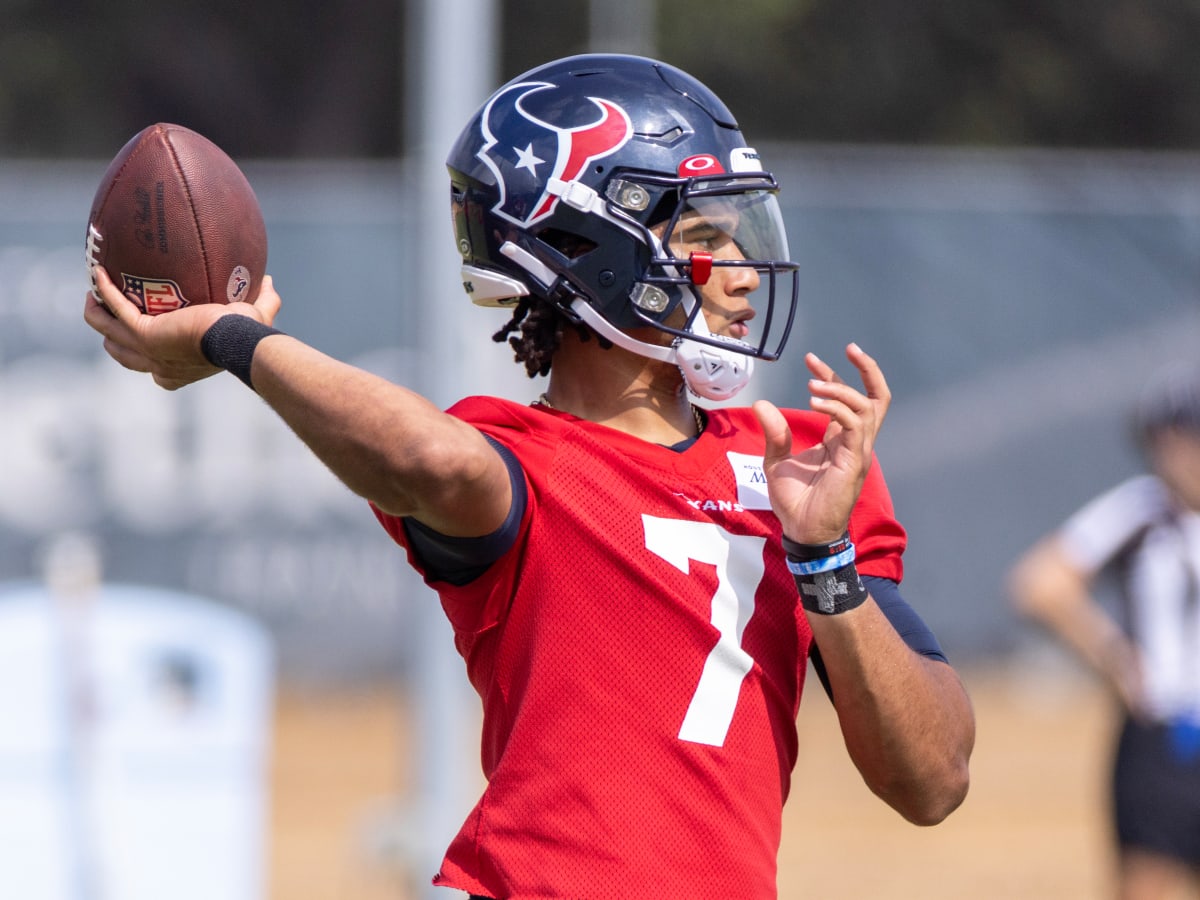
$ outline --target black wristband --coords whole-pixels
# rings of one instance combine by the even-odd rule
[[[860,579],[855,565],[851,563],[842,567],[822,572],[793,576],[800,594],[801,604],[806,611],[821,615],[836,615],[856,608],[866,601],[869,594]]]
[[[781,536],[782,545],[788,557],[796,562],[804,562],[817,560],[839,555],[848,549],[852,545],[847,531],[842,537],[835,541],[827,544],[801,544],[790,539],[785,535]]]
[[[209,362],[235,375],[252,389],[251,366],[256,347],[262,339],[281,332],[247,315],[229,314],[217,319],[204,334],[201,341],[201,351]]]

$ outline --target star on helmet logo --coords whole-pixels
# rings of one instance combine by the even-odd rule
[[[537,174],[537,165],[544,163],[545,161],[534,154],[532,142],[523,150],[516,147],[513,148],[517,155],[517,160],[516,169],[527,169],[536,176]]]
[[[492,211],[518,225],[527,227],[553,214],[564,186],[582,177],[591,163],[617,151],[633,137],[633,127],[628,113],[616,103],[599,97],[587,97],[588,103],[561,104],[556,85],[545,82],[521,82],[504,88],[490,99],[479,121],[483,144],[475,156],[493,172],[501,198]],[[497,145],[512,148],[516,159],[492,151]],[[546,169],[539,171],[541,164],[550,163]]]

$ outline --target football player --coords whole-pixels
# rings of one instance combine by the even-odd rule
[[[549,375],[545,390],[532,404],[476,395],[443,412],[418,394],[342,363],[270,327],[281,301],[268,280],[254,305],[198,306],[155,318],[143,316],[98,272],[98,289],[116,317],[89,298],[86,316],[115,360],[173,389],[225,368],[250,385],[372,510],[440,598],[483,709],[483,795],[447,852],[435,882],[485,898],[774,898],[782,810],[798,751],[796,717],[810,658],[833,699],[849,753],[871,789],[912,823],[938,823],[964,800],[975,727],[968,696],[933,635],[899,593],[905,537],[872,450],[891,398],[879,364],[855,344],[845,351],[860,388],[843,381],[825,360],[806,355],[811,410],[782,410],[763,400],[748,408],[703,408],[693,400],[728,401],[747,383],[757,362],[777,359],[788,337],[797,303],[796,266],[790,260],[773,178],[720,99],[693,77],[662,62],[630,56],[590,55],[549,62],[502,86],[467,123],[448,157],[454,227],[466,291],[475,304],[512,310],[499,333],[532,376]]]

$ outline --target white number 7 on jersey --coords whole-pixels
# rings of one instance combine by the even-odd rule
[[[753,658],[740,646],[745,627],[754,611],[754,595],[763,572],[762,555],[765,537],[732,534],[714,523],[643,516],[646,548],[687,575],[690,560],[714,565],[717,576],[717,587],[712,599],[710,620],[719,633],[718,641],[708,655],[678,735],[681,740],[722,747],[732,720],[743,680],[753,665]]]

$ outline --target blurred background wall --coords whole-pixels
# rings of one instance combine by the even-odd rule
[[[1046,651],[1008,612],[1002,578],[1014,555],[1082,501],[1140,466],[1126,439],[1126,417],[1145,377],[1164,361],[1197,358],[1200,318],[1200,6],[1188,2],[885,3],[857,0],[714,2],[466,2],[426,6],[385,0],[346,4],[41,3],[0,1],[0,581],[38,578],[42,548],[66,530],[92,533],[102,552],[106,579],[198,594],[250,616],[270,633],[283,687],[388,690],[396,711],[429,666],[426,614],[433,600],[370,516],[236,380],[218,377],[171,396],[111,363],[82,321],[84,229],[93,191],[108,160],[133,133],[155,121],[175,121],[207,134],[240,161],[262,202],[271,242],[269,268],[285,301],[279,326],[324,350],[448,402],[471,389],[533,400],[539,391],[488,337],[503,320],[469,305],[456,280],[436,135],[439,91],[478,104],[491,86],[551,57],[592,49],[641,51],[689,69],[725,98],[780,179],[792,253],[802,266],[803,313],[785,361],[761,369],[753,391],[782,403],[805,404],[803,351],[836,361],[852,339],[880,359],[896,398],[878,450],[911,544],[905,590],[960,665],[1012,666]],[[429,266],[425,239],[441,242],[451,265]],[[476,741],[468,720],[456,734],[468,759]]]
[[[1194,357],[1200,342],[1200,160],[1187,155],[777,144],[761,149],[787,188],[783,197],[793,255],[803,266],[803,312],[787,360],[764,368],[754,391],[784,403],[805,404],[803,350],[837,361],[846,342],[855,339],[881,359],[897,399],[878,449],[902,519],[910,529],[909,592],[959,659],[1011,651],[1019,635],[1002,599],[1002,571],[1022,546],[1093,492],[1139,465],[1125,438],[1126,416],[1146,374],[1168,359]],[[412,651],[409,595],[424,590],[360,501],[339,485],[238,381],[218,377],[173,395],[112,364],[78,316],[85,284],[81,228],[102,163],[6,161],[0,169],[0,420],[5,424],[0,479],[0,569],[7,578],[35,575],[39,543],[66,527],[100,534],[109,578],[161,584],[224,600],[266,621],[280,641],[284,669],[299,676],[359,678],[403,670]],[[412,275],[421,230],[444,224],[418,220],[403,161],[250,161],[243,164],[262,201],[271,239],[270,266],[285,301],[281,327],[340,357],[434,394],[452,371],[498,375],[472,387],[532,400],[539,390],[489,337],[504,315],[470,307],[449,270],[441,286]],[[449,302],[448,327],[466,332],[475,355],[439,358],[429,330],[428,304]]]
[[[1014,637],[1000,597],[999,572],[1016,550],[1090,492],[1138,464],[1124,443],[1124,418],[1142,377],[1161,360],[1194,354],[1200,265],[1200,88],[1194,38],[1200,34],[1200,6],[1108,0],[1085,10],[1069,4],[916,3],[882,9],[864,2],[751,3],[732,14],[716,3],[459,2],[448,19],[419,5],[371,0],[347,6],[254,5],[9,3],[0,35],[0,401],[5,434],[0,482],[0,575],[30,576],[37,543],[69,525],[102,532],[108,575],[197,591],[244,608],[269,623],[283,644],[283,667],[323,674],[393,671],[404,664],[407,605],[394,599],[415,588],[404,564],[361,509],[240,386],[217,378],[175,398],[110,365],[79,318],[84,220],[103,165],[131,135],[152,121],[177,121],[211,136],[242,163],[258,192],[270,232],[270,268],[286,301],[281,325],[325,350],[411,384],[445,402],[476,388],[533,398],[538,391],[488,338],[501,319],[465,303],[453,267],[427,267],[421,248],[450,244],[441,209],[441,146],[428,147],[433,108],[481,101],[491,84],[552,56],[598,48],[652,52],[715,85],[781,178],[792,253],[803,265],[803,316],[788,361],[766,368],[758,392],[800,404],[805,348],[837,360],[846,341],[858,340],[881,358],[897,399],[880,450],[902,516],[914,533],[910,589],[959,655],[1009,651]]]

